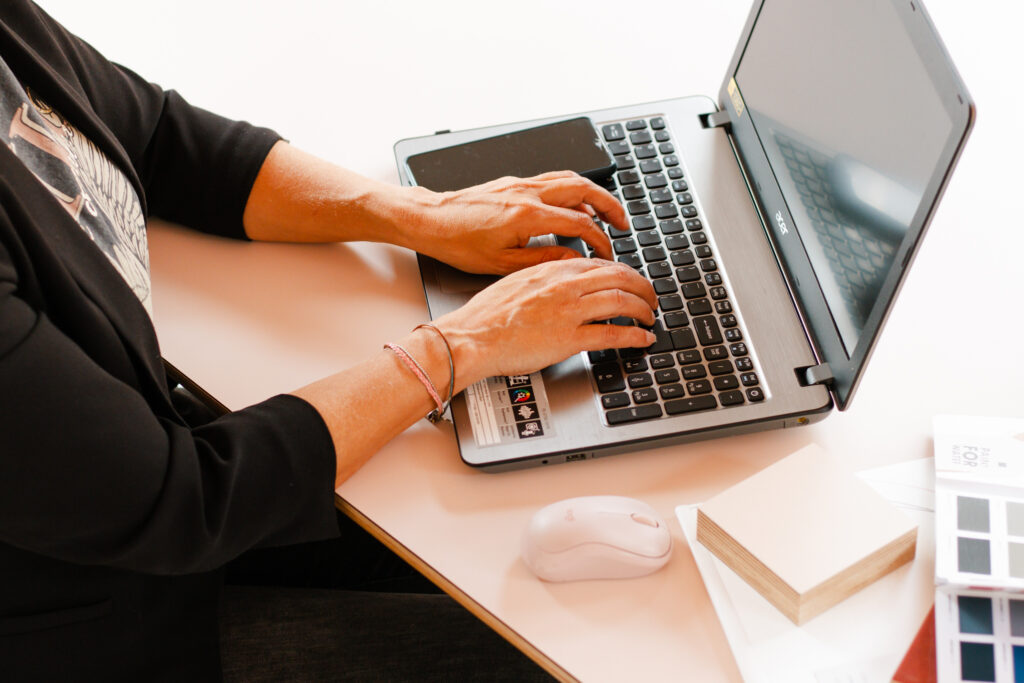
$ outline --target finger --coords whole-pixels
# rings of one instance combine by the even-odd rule
[[[655,343],[656,338],[653,333],[640,327],[609,324],[599,324],[594,323],[582,325],[578,328],[576,340],[581,350],[590,351],[619,348],[636,347],[645,348]]]
[[[594,249],[597,256],[606,260],[614,260],[611,241],[601,228],[586,213],[570,208],[564,208],[548,205],[547,210],[557,220],[553,221],[539,221],[530,228],[542,235],[549,232],[568,237],[579,237]]]
[[[545,246],[541,247],[534,247],[511,249],[506,251],[504,260],[508,267],[507,272],[512,272],[533,266],[543,262],[583,258],[580,253],[568,247],[554,246]]]
[[[651,309],[655,309],[657,305],[657,298],[650,281],[640,275],[627,265],[615,263],[607,263],[604,267],[591,269],[575,277],[573,281],[577,289],[577,296],[582,297],[595,292],[612,289],[616,289],[631,293],[643,299]]]
[[[538,195],[544,203],[565,207],[574,207],[584,203],[589,204],[607,222],[622,230],[628,230],[629,228],[625,211],[622,206],[611,193],[590,181],[578,176],[573,177],[556,178],[537,186]]]
[[[611,289],[585,295],[579,299],[580,304],[577,308],[577,313],[583,316],[585,322],[592,322],[600,320],[606,320],[621,316],[638,320],[647,325],[653,325],[655,321],[655,315],[648,302],[636,295],[619,289]]]

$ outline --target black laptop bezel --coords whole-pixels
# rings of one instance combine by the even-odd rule
[[[829,370],[821,376],[831,376],[830,386],[837,408],[843,411],[851,401],[883,326],[966,141],[975,119],[975,107],[941,40],[919,0],[891,0],[923,62],[927,67],[953,122],[952,130],[925,190],[920,208],[913,219],[852,354],[847,353],[800,237],[801,228],[788,208],[753,121],[742,98],[742,80],[735,80],[744,54],[766,0],[754,3],[719,93],[719,106],[728,112],[729,130],[734,148],[746,174],[763,222],[819,359]],[[865,45],[869,48],[870,36],[864,36]]]

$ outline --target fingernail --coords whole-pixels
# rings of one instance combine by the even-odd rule
[[[649,331],[646,332],[647,339],[650,344],[653,344],[657,339],[657,338],[655,334]]]

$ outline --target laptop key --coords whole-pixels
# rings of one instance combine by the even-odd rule
[[[711,302],[707,299],[695,299],[687,302],[687,309],[692,316],[705,315],[712,312]]]
[[[625,139],[625,132],[621,124],[614,123],[605,125],[602,127],[602,131],[605,141],[610,142]]]
[[[677,294],[661,295],[658,302],[659,309],[664,312],[669,312],[678,310],[683,307],[683,299]]]
[[[642,263],[638,254],[634,253],[626,253],[619,255],[617,260],[636,269],[640,269],[642,267]]]
[[[644,177],[644,183],[648,189],[656,189],[664,187],[668,184],[668,181],[664,174],[657,174],[649,175]]]
[[[656,294],[660,295],[673,294],[678,292],[678,286],[673,278],[660,278],[652,281]]]
[[[638,130],[633,132],[629,136],[630,142],[634,145],[643,145],[652,142],[652,137],[649,131],[643,130]]]
[[[721,391],[734,390],[739,386],[739,382],[735,375],[724,375],[714,378],[713,382],[716,390]]]
[[[733,372],[733,366],[730,360],[722,360],[718,361],[714,361],[709,364],[708,368],[712,375],[721,375],[728,374]]]
[[[703,346],[712,346],[721,344],[723,337],[716,318],[711,315],[695,318],[693,321],[697,336]]]
[[[682,327],[671,330],[670,335],[675,350],[682,350],[695,348],[697,344],[693,331],[688,327]]]
[[[647,230],[636,233],[636,238],[641,247],[649,247],[661,244],[661,238],[658,232],[654,230]]]
[[[693,381],[688,381],[685,386],[688,393],[692,396],[710,393],[712,390],[712,386],[710,382],[706,380],[697,380]]]
[[[643,119],[635,119],[627,122],[626,129],[630,131],[634,131],[644,129],[647,127],[647,122]]]
[[[640,164],[640,170],[646,174],[658,173],[662,171],[662,167],[660,161],[655,158],[643,160]]]
[[[608,411],[606,415],[609,425],[615,425],[644,420],[662,417],[663,413],[660,405],[656,403],[647,404],[625,408],[621,408]]]
[[[665,122],[663,117],[659,116],[651,119],[650,124],[651,128],[656,130],[660,130],[665,128]]]
[[[707,370],[703,365],[696,364],[682,367],[682,377],[686,380],[696,380],[705,378],[707,375]]]
[[[644,260],[648,262],[661,261],[665,260],[667,258],[667,254],[661,246],[651,246],[644,248],[642,252]]]
[[[670,312],[666,312],[663,317],[664,323],[667,327],[672,328],[683,327],[689,324],[688,318],[685,312],[681,311],[672,311]]]
[[[673,251],[671,255],[671,260],[674,265],[679,267],[695,264],[695,257],[692,251],[688,249],[685,250],[681,250]]]
[[[701,354],[695,350],[688,350],[686,351],[679,351],[676,355],[677,360],[680,365],[687,365],[701,362]]]
[[[655,140],[658,142],[666,142],[671,139],[668,131],[662,130],[658,130],[655,134]]]
[[[682,244],[684,247],[689,245],[685,235],[677,235],[683,231],[683,224],[677,219],[671,219],[669,220],[662,220],[659,224],[659,228],[663,235],[680,238],[672,244]],[[665,244],[671,249],[678,248],[671,245],[667,239]]]
[[[706,360],[711,361],[726,359],[729,357],[728,352],[724,346],[713,346],[704,348],[703,353]]]
[[[753,365],[752,360],[748,357],[736,359],[735,363],[738,370],[742,372],[747,372],[753,370]]]
[[[671,275],[671,267],[667,261],[662,261],[653,263],[648,266],[648,275],[650,279],[661,278]],[[683,306],[682,305],[681,301],[679,307]]]
[[[738,390],[729,390],[731,391],[726,391],[719,394],[719,400],[723,406],[727,406],[738,405],[744,403],[744,400],[742,392]]]
[[[684,266],[676,269],[676,278],[682,283],[691,282],[700,280],[700,272],[696,266]]]
[[[634,147],[634,154],[637,159],[649,159],[657,156],[657,151],[653,144],[646,144]]]
[[[630,405],[630,399],[629,395],[621,391],[620,393],[608,394],[601,397],[602,406],[607,409],[619,408]]]
[[[685,249],[689,247],[689,241],[685,235],[673,234],[666,237],[664,242],[666,247],[671,250]],[[678,223],[677,219],[676,221],[663,221],[661,225],[662,232],[664,233],[664,223]]]
[[[659,392],[663,400],[668,400],[683,397],[685,393],[682,385],[678,383],[673,384],[669,384],[659,387]]]
[[[640,174],[635,170],[628,170],[624,171],[621,171],[616,174],[616,178],[620,186],[624,186],[638,183],[640,180]]]
[[[657,400],[657,391],[652,387],[646,387],[641,389],[637,389],[632,392],[633,403],[638,404],[650,403]]]
[[[674,368],[656,370],[654,376],[657,384],[661,385],[679,382],[680,378],[679,372]]]
[[[687,299],[694,299],[706,296],[706,290],[703,283],[699,282],[689,282],[684,285],[682,290],[683,296]]]
[[[630,359],[624,360],[622,364],[625,372],[630,373],[642,372],[648,369],[647,359],[643,358],[639,358],[635,359]]]
[[[608,149],[611,154],[616,156],[621,155],[628,154],[631,148],[626,140],[621,140],[617,141],[611,142],[608,145]]]
[[[634,389],[653,385],[653,377],[648,373],[637,373],[635,374],[628,375],[627,382],[630,388]]]
[[[591,363],[595,365],[601,363],[615,362],[618,358],[618,357],[615,349],[606,349],[604,350],[592,351],[588,352],[588,357]]]
[[[656,190],[652,190],[650,194],[650,201],[655,204],[663,204],[672,201],[672,194],[665,188],[661,188]]]
[[[630,237],[613,240],[613,248],[616,254],[632,253],[637,251],[637,246],[634,240]]]
[[[717,407],[717,402],[713,395],[706,395],[665,401],[665,411],[670,415],[676,415],[703,410],[712,409]]]
[[[649,215],[638,215],[632,219],[632,224],[635,231],[649,230],[655,227],[655,220]],[[628,204],[647,205],[646,201],[631,202]]]
[[[646,193],[642,186],[636,184],[624,186],[622,189],[622,195],[624,199],[629,200],[639,199],[644,197]]]
[[[638,215],[650,213],[651,209],[650,206],[646,200],[635,200],[627,202],[626,208],[630,215],[636,216]]]
[[[618,363],[603,363],[594,366],[592,370],[598,389],[602,393],[610,393],[625,390],[625,383]]]
[[[655,207],[655,214],[660,219],[667,219],[675,217],[680,214],[679,212],[674,204],[660,204]]]
[[[649,357],[650,367],[655,370],[669,368],[674,366],[674,360],[671,354],[664,353]]]

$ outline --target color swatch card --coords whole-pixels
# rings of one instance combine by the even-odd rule
[[[937,416],[934,422],[936,481],[936,580],[938,585],[1024,590],[1024,419],[973,418],[954,416]]]
[[[1024,419],[937,416],[934,422],[936,493],[936,647],[939,681],[1024,682]]]

